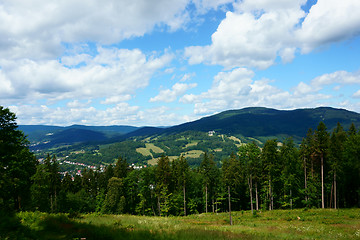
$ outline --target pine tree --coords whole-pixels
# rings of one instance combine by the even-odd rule
[[[113,177],[109,180],[108,187],[108,188],[103,207],[103,212],[106,213],[110,213],[119,214],[124,213],[125,209],[124,185],[123,179],[115,177]]]
[[[155,171],[156,186],[155,189],[158,200],[158,211],[160,216],[167,215],[169,210],[169,205],[168,207],[170,192],[170,188],[172,180],[171,172],[171,168],[169,158],[166,156],[162,155],[158,161]]]
[[[189,166],[186,159],[182,154],[178,159],[173,161],[172,164],[172,169],[173,175],[175,182],[175,186],[178,186],[178,190],[182,191],[183,195],[183,206],[184,216],[186,216],[187,215],[186,210],[186,186],[189,179]]]
[[[24,134],[18,128],[16,121],[16,115],[7,108],[0,106],[0,210],[11,210],[15,209],[18,210],[26,208],[25,204],[29,198],[30,194],[29,194],[31,183],[30,177],[35,173],[37,161],[32,153],[28,149],[28,142]]]
[[[282,191],[282,195],[281,199],[282,207],[290,207],[292,210],[294,203],[294,199],[297,199],[297,193],[300,188],[300,178],[299,174],[301,171],[301,163],[297,160],[299,159],[298,155],[298,151],[291,137],[285,140],[280,148],[280,156],[282,168],[281,173]]]
[[[265,197],[265,201],[268,205],[270,211],[274,209],[274,196],[277,189],[274,189],[275,183],[278,179],[276,178],[280,175],[279,172],[278,155],[277,140],[267,140],[264,145],[261,156],[262,158],[264,169],[264,180],[266,192]]]
[[[208,210],[208,198],[210,192],[210,197],[214,198],[214,193],[216,182],[218,175],[218,170],[213,159],[213,156],[206,153],[203,155],[203,159],[200,165],[200,172],[203,178],[203,184],[205,188],[205,211],[207,214]]]
[[[260,164],[260,158],[261,152],[259,148],[254,141],[252,143],[240,146],[239,151],[239,157],[241,166],[244,172],[244,174],[247,179],[247,183],[249,191],[250,203],[250,208],[253,215],[253,182],[255,177],[255,181],[258,177],[258,173],[257,168]],[[258,202],[256,205],[258,206]]]
[[[332,190],[333,194],[331,194],[331,196],[330,207],[332,204],[335,209],[336,209],[338,205],[337,201],[338,197],[337,192],[337,178],[338,174],[342,171],[342,166],[344,163],[345,148],[345,144],[347,137],[346,133],[347,132],[343,131],[343,128],[339,122],[336,127],[333,131],[330,138],[330,146],[329,148],[330,152],[329,156],[331,171],[333,175],[333,181]]]
[[[329,139],[329,135],[327,131],[326,125],[322,122],[320,122],[316,131],[315,132],[314,136],[315,146],[315,150],[316,156],[320,157],[321,177],[321,204],[322,208],[325,208],[325,195],[324,190],[325,192],[324,183],[324,163],[328,149]]]
[[[231,189],[235,189],[235,187],[239,184],[240,180],[240,164],[235,154],[231,154],[230,158],[223,161],[222,170],[223,181],[227,187],[228,197],[228,207],[229,213],[230,225],[234,224],[233,223],[231,213]]]

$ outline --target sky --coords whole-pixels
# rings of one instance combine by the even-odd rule
[[[7,107],[17,115],[17,123],[23,125],[37,124],[67,126],[75,124],[90,125],[170,126],[194,120],[228,110],[249,107],[266,107],[285,110],[326,106],[360,112],[360,0],[241,0],[70,0],[0,0],[0,105]]]

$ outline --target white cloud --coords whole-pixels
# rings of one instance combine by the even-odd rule
[[[327,45],[331,43],[345,40],[360,34],[360,1],[356,0],[344,0],[340,2],[336,0],[318,0],[316,4],[311,8],[302,25],[301,29],[299,29],[296,35],[300,41],[300,45],[305,53],[309,52],[313,49],[323,45]]]
[[[336,83],[344,85],[353,84],[360,84],[360,72],[351,73],[346,71],[336,71],[336,72],[320,75],[322,76],[317,77],[311,81],[312,88],[313,87],[317,89],[321,88],[324,86],[334,84]]]
[[[102,104],[113,104],[127,101],[131,99],[131,95],[127,94],[126,95],[122,95],[109,97],[105,99],[106,100],[99,102]]]
[[[275,63],[277,57],[281,57],[282,61],[285,63],[291,62],[294,58],[297,49],[301,49],[303,53],[308,53],[315,48],[351,38],[360,34],[360,1],[354,0],[345,0],[340,3],[336,0],[319,0],[312,7],[307,15],[300,7],[307,2],[303,0],[288,1],[286,0],[245,0],[234,3],[234,11],[226,13],[226,18],[221,22],[211,38],[211,44],[204,46],[192,46],[185,48],[185,56],[190,64],[195,64],[204,63],[214,65],[220,65],[228,69],[239,67],[248,67],[262,69],[266,69]]]
[[[195,83],[190,84],[180,83],[175,83],[177,84],[173,85],[171,90],[169,89],[163,90],[162,89],[158,95],[150,99],[150,102],[172,102],[176,100],[178,96],[182,95],[183,94],[188,90],[197,86],[197,84]]]
[[[113,49],[115,48],[107,49],[99,47],[97,56],[90,58],[86,56],[87,64],[76,68],[68,68],[63,64],[55,60],[41,61],[35,61],[27,59],[17,60],[0,60],[0,85],[8,86],[5,88],[1,88],[2,93],[0,99],[15,99],[19,98],[36,100],[46,97],[49,101],[53,101],[63,99],[69,99],[100,98],[107,97],[110,102],[114,103],[115,96],[122,96],[134,93],[137,89],[146,87],[149,83],[149,80],[156,71],[166,66],[174,57],[170,54],[165,54],[159,57],[151,56],[148,57],[139,50]],[[75,55],[73,62],[69,56],[66,61],[78,63],[77,59],[82,59],[83,55],[79,57]]]
[[[360,90],[359,90],[355,92],[352,96],[354,98],[360,98]]]
[[[228,109],[234,109],[253,106],[261,106],[282,109],[290,109],[306,107],[313,107],[319,105],[322,100],[330,100],[333,96],[320,93],[321,88],[315,89],[313,86],[302,83],[295,87],[291,92],[280,89],[272,85],[272,81],[267,79],[253,80],[254,74],[251,70],[243,68],[239,68],[226,72],[221,72],[216,76],[214,78],[212,86],[209,90],[198,95],[191,94],[183,96],[180,100],[184,103],[194,103],[194,113],[198,115],[211,114]]]
[[[115,43],[125,39],[137,36],[141,36],[151,31],[157,26],[168,26],[173,31],[183,26],[189,19],[185,10],[189,0],[162,0],[156,1],[140,0],[124,1],[106,0],[102,1],[94,0],[75,0],[49,1],[41,0],[24,2],[19,0],[3,1],[0,4],[0,35],[2,36],[0,42],[0,55],[3,57],[17,59],[17,58],[28,57],[35,59],[40,59],[58,56],[64,50],[61,43],[66,42],[74,43],[90,41],[97,42],[104,44]]]
[[[285,7],[277,8],[269,7],[275,1],[256,1],[251,5],[252,1],[243,1],[235,8],[239,12],[227,12],[226,17],[219,25],[216,32],[212,36],[212,44],[207,46],[193,46],[185,49],[185,55],[189,60],[189,64],[195,64],[203,62],[210,64],[219,64],[227,68],[242,67],[255,67],[260,69],[264,69],[272,65],[279,54],[285,63],[292,60],[296,48],[293,45],[294,40],[292,34],[294,28],[305,14],[300,7],[303,1],[297,1],[285,5]],[[261,11],[260,14],[255,10]]]

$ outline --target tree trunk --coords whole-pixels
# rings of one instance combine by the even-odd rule
[[[206,185],[206,189],[205,187],[206,193],[206,197],[205,195],[206,199],[206,213],[208,213],[208,196],[207,183]]]
[[[336,170],[334,170],[334,208],[337,209],[337,187],[336,174]]]
[[[183,195],[184,209],[184,216],[186,216],[186,192],[185,183],[183,186]]]
[[[161,216],[161,208],[160,201],[160,197],[159,195],[157,199],[158,201],[158,208],[159,216]]]
[[[256,209],[258,212],[259,208],[258,195],[257,182],[255,182],[255,189],[256,197],[255,195],[256,199]]]
[[[321,155],[321,177],[322,193],[322,206],[323,210],[325,208],[324,201],[324,167],[323,156],[323,152]]]
[[[21,210],[21,196],[18,196],[18,200],[17,198],[18,204],[18,210]]]
[[[272,197],[271,182],[271,177],[269,180],[269,210],[272,210]]]
[[[306,163],[306,159],[304,156],[304,178],[305,182],[304,180],[305,186],[305,199],[306,203],[308,202],[307,187],[307,172]]]
[[[212,212],[215,213],[215,209],[214,198],[212,198]]]
[[[253,207],[252,192],[252,178],[251,173],[248,179],[249,190],[250,200],[251,212],[253,215]]]
[[[330,199],[330,203],[328,207],[331,208],[332,208],[333,204],[333,193],[334,183],[332,183],[331,188]]]
[[[231,197],[230,190],[230,186],[228,186],[228,193],[229,207],[229,215],[230,225],[233,225],[232,217],[231,212]]]
[[[50,201],[51,213],[53,213],[53,197],[54,196],[50,195]]]

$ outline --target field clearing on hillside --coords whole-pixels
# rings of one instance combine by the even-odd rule
[[[328,239],[360,239],[360,209],[342,209],[338,210],[326,209],[298,209],[296,210],[278,210],[258,212],[252,215],[250,211],[236,212],[232,214],[234,225],[230,226],[228,213],[212,214],[214,213],[192,215],[184,217],[157,217],[122,215],[104,215],[95,213],[82,215],[75,219],[68,219],[65,214],[50,214],[35,212],[22,212],[18,214],[23,226],[31,230],[36,239],[77,239],[81,238],[92,239],[194,239],[198,240],[205,239]]]
[[[147,161],[148,164],[151,165],[157,165],[157,163],[159,159],[160,158],[154,158],[152,159]],[[170,162],[174,160],[180,158],[177,156],[168,156]]]
[[[199,158],[204,152],[200,150],[192,150],[190,151],[184,152],[183,155],[185,158]]]
[[[152,154],[150,150],[151,150],[156,153],[163,153],[164,151],[160,148],[151,143],[146,143],[146,148],[137,148],[136,151],[144,156],[152,156]]]
[[[198,145],[198,141],[192,141],[191,143],[185,144],[187,145],[183,148],[188,148],[189,147]]]
[[[236,146],[239,147],[242,145],[243,145],[242,141],[238,138],[234,136],[230,136],[229,139],[234,141]]]

